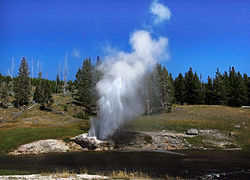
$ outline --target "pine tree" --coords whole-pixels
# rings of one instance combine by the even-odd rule
[[[219,71],[219,69],[217,69],[215,77],[213,80],[213,84],[214,94],[213,103],[219,105],[226,105],[226,85],[225,83],[222,75]]]
[[[199,98],[200,88],[200,84],[199,79],[196,73],[194,75],[191,67],[188,72],[185,75],[185,84],[186,88],[185,97],[185,101],[189,104],[195,104],[199,103],[199,99],[197,98]]]
[[[212,79],[208,76],[207,84],[205,84],[205,104],[212,105],[213,103],[214,92],[213,88]]]
[[[205,83],[203,81],[201,84],[200,97],[200,104],[205,104],[206,91],[205,87]]]
[[[74,93],[75,87],[74,83],[70,80],[67,82],[68,86],[68,90],[72,93]]]
[[[167,112],[171,112],[172,107],[174,100],[174,86],[173,79],[170,73],[170,77],[166,68],[166,67],[164,67],[163,70],[163,77],[162,82],[163,80],[162,86],[163,92],[162,97],[162,101],[164,106],[164,110]]]
[[[237,81],[238,85],[237,92],[239,96],[239,103],[238,101],[239,106],[246,105],[248,104],[248,95],[247,86],[241,74],[239,73],[241,72],[238,72],[237,77]]]
[[[25,58],[23,57],[21,64],[19,67],[19,71],[17,79],[16,79],[14,91],[15,91],[15,106],[18,107],[29,104],[29,100],[31,88],[29,77],[29,70],[27,62]]]
[[[88,112],[92,112],[93,102],[93,69],[92,64],[90,59],[85,59],[83,63],[83,66],[81,70],[79,69],[76,75],[76,79],[78,91],[78,99],[81,103],[83,107],[85,107]]]
[[[101,60],[99,56],[97,56],[96,63],[94,67],[93,66],[92,81],[92,86],[91,84],[92,90],[92,101],[93,107],[92,107],[95,112],[97,111],[97,103],[99,96],[98,97],[98,92],[96,88],[96,85],[101,78],[102,78],[102,74],[98,68],[101,66]]]
[[[4,108],[8,108],[9,96],[10,95],[9,90],[8,84],[4,81],[1,83],[0,84],[0,101],[1,99],[0,104],[0,106]]]
[[[169,75],[169,79],[168,77],[169,81],[170,94],[171,98],[171,104],[175,103],[174,88],[174,80],[171,73]],[[166,68],[165,66],[163,69],[163,71],[166,71],[168,75],[168,72]],[[164,70],[165,68],[166,70]]]
[[[175,80],[174,83],[174,91],[175,89],[174,93],[176,102],[182,105],[183,105],[183,104],[185,101],[185,89],[186,91],[185,82],[183,76],[180,72],[178,76]]]
[[[230,88],[229,77],[227,71],[225,71],[222,78],[223,79],[223,83],[225,87],[224,91],[225,95],[225,100],[224,105],[228,105],[229,104],[229,100]]]
[[[237,74],[235,71],[234,67],[231,67],[229,71],[229,88],[228,101],[228,105],[230,106],[234,106],[238,107],[244,104],[245,104],[245,98],[246,94],[243,79],[240,73]],[[244,91],[243,89],[244,87]]]
[[[146,80],[146,113],[149,114],[154,114],[158,113],[163,112],[163,108],[164,106],[162,103],[162,91],[160,88],[159,73],[157,68],[156,68],[152,71],[154,72],[148,72],[146,75],[145,82]]]
[[[52,89],[50,85],[49,80],[43,80],[42,85],[43,83],[42,88],[43,86],[43,94],[42,92],[43,96],[41,97],[43,97],[40,103],[41,103],[42,107],[43,110],[43,108],[49,110],[50,110],[52,105],[54,102],[54,100],[52,96]]]
[[[149,114],[155,114],[165,112],[170,112],[172,107],[173,101],[174,92],[173,91],[174,87],[172,86],[171,79],[166,68],[167,67],[163,67],[159,64],[157,64],[155,68],[154,68],[152,72],[148,72],[145,77],[146,86],[145,90],[146,102],[146,113]]]
[[[60,93],[62,88],[61,83],[59,76],[59,74],[57,74],[56,83],[56,93]]]
[[[195,86],[194,87],[194,91],[193,89],[195,99],[194,100],[194,104],[201,104],[202,101],[201,96],[201,83],[199,78],[196,72],[195,71],[194,78],[194,82]]]
[[[52,95],[52,90],[53,88],[51,87],[52,83],[48,80],[42,79],[42,74],[43,73],[39,72],[39,80],[34,93],[34,100],[36,103],[40,103],[41,106],[40,109],[45,110],[50,110],[51,106],[54,101]]]
[[[42,90],[43,92],[42,81],[42,74],[43,73],[39,72],[39,77],[38,82],[35,89],[33,100],[37,103],[41,103],[43,98],[43,94]]]
[[[243,75],[244,82],[247,90],[247,97],[248,101],[247,99],[247,105],[250,105],[250,77],[248,77],[246,73]]]

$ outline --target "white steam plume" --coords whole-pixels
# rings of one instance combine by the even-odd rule
[[[169,58],[166,49],[168,45],[168,39],[164,37],[153,38],[149,32],[144,30],[138,30],[131,34],[129,42],[132,48],[132,52],[129,53],[121,51],[111,51],[110,55],[106,57],[104,63],[99,68],[103,75],[102,79],[98,82],[96,87],[100,97],[98,101],[99,113],[97,118],[91,120],[91,127],[89,132],[89,136],[95,136],[99,139],[103,140],[109,138],[122,124],[139,116],[144,112],[144,107],[142,96],[142,90],[144,86],[143,79],[145,74],[148,69],[152,69],[159,60]],[[165,12],[167,8],[167,13],[171,13],[168,8],[158,3],[158,1],[154,1],[150,8],[151,12],[159,19],[156,21],[163,21],[170,18],[170,14],[166,16]]]
[[[152,4],[151,3],[150,11],[154,16],[154,23],[157,24],[158,24],[166,20],[169,20],[171,16],[171,13],[168,7],[164,6],[163,4],[158,2],[158,0],[154,0]]]
[[[168,44],[168,39],[164,37],[160,37],[157,39],[152,38],[149,32],[140,30],[133,33],[130,39],[130,43],[133,50],[131,53],[120,52],[114,55],[107,56],[104,64],[100,66],[100,69],[104,75],[102,79],[97,84],[97,88],[100,98],[98,102],[98,105],[100,109],[98,118],[91,120],[91,128],[89,132],[89,136],[97,136],[98,139],[106,139],[110,136],[124,123],[141,115],[144,111],[144,107],[139,90],[143,85],[142,81],[145,73],[148,68],[151,68],[155,65],[156,61],[161,59],[162,57],[166,57],[166,48]]]

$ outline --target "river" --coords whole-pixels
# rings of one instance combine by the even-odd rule
[[[71,170],[78,173],[82,167],[88,169],[88,173],[94,173],[101,172],[106,174],[116,170],[139,171],[144,172],[154,177],[163,177],[167,174],[170,176],[178,176],[186,178],[190,178],[211,177],[217,179],[250,179],[250,152],[234,151],[191,151],[176,151],[167,153],[159,152],[142,152],[144,151],[136,152],[137,151],[129,152],[108,151],[96,152],[93,151],[55,154],[37,155],[13,156],[0,156],[0,169],[11,170],[26,170],[33,173],[50,172],[61,171],[59,170],[66,169]]]

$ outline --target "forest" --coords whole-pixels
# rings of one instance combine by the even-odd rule
[[[181,73],[174,79],[165,66],[157,64],[153,70],[147,72],[143,81],[144,83],[139,90],[145,105],[145,114],[154,114],[166,112],[170,112],[173,104],[185,104],[192,105],[196,104],[213,105],[220,105],[236,107],[246,106],[250,104],[250,78],[246,73],[242,74],[236,71],[234,67],[229,67],[229,70],[221,73],[218,68],[214,77],[208,77],[206,82],[202,81],[201,80],[196,71],[195,73],[191,67],[189,69],[184,75]],[[70,93],[75,99],[75,104],[83,107],[88,114],[97,114],[98,108],[97,103],[98,97],[98,93],[95,87],[97,83],[102,77],[102,73],[98,69],[102,62],[99,56],[97,56],[96,63],[92,65],[92,60],[89,58],[84,59],[82,67],[77,72],[75,76],[75,80],[70,80],[66,82],[66,78],[60,79],[58,73],[55,81],[43,78],[41,71],[38,78],[31,78],[27,61],[24,57],[19,67],[19,71],[17,77],[4,76],[0,74],[0,107],[5,108],[12,106],[19,107],[26,106],[31,103],[40,103],[40,110],[50,110],[54,101],[52,94],[55,93],[61,93],[63,97]]]

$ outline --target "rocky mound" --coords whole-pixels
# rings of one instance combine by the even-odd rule
[[[10,155],[14,155],[29,154],[34,154],[51,153],[66,152],[70,150],[69,146],[62,140],[49,139],[47,140],[41,140],[19,146],[18,149],[17,149],[12,152],[10,152]]]
[[[72,138],[71,140],[80,145],[82,148],[90,150],[112,150],[113,148],[113,146],[111,142],[98,140],[96,137],[91,137],[87,135],[89,134],[85,133],[83,134],[82,134]]]
[[[144,150],[176,150],[187,149],[191,147],[191,145],[186,141],[184,137],[193,137],[188,135],[178,133],[160,132],[149,132],[129,131],[122,131],[124,132],[119,132],[115,134],[114,133],[113,139],[115,146],[116,149],[123,150],[143,149]]]

